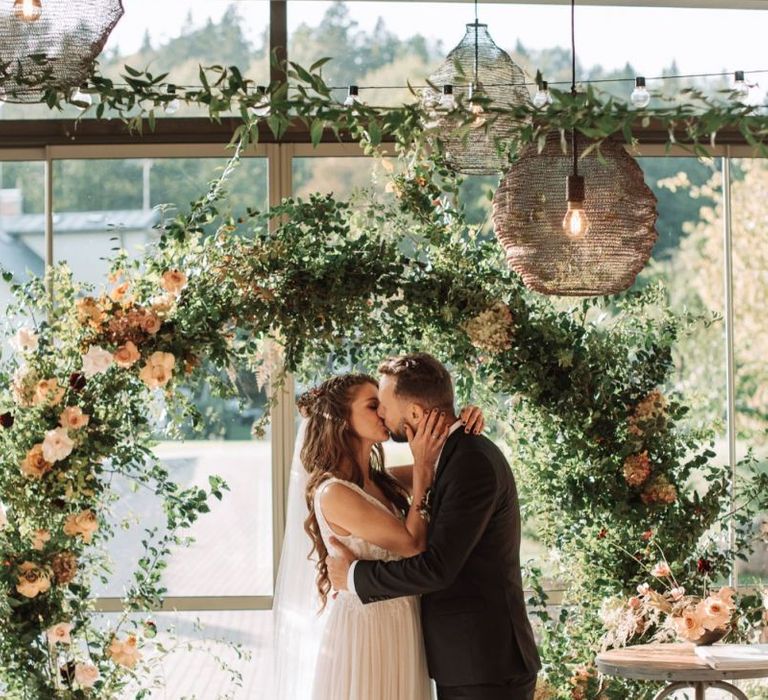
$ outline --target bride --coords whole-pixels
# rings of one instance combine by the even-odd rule
[[[426,548],[427,522],[418,508],[432,482],[435,467],[448,432],[444,417],[433,411],[414,431],[406,429],[415,464],[385,470],[381,444],[390,437],[378,413],[378,386],[375,378],[357,373],[335,376],[302,396],[297,403],[305,418],[297,441],[292,469],[286,532],[275,597],[276,696],[282,700],[427,700],[431,698],[417,597],[404,597],[363,605],[355,595],[343,591],[329,601],[330,585],[325,560],[333,550],[330,540],[335,536],[361,559],[392,560],[415,555]],[[482,430],[480,409],[471,408],[461,412],[467,430]]]

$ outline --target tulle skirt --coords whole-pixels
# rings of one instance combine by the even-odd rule
[[[421,626],[419,597],[404,597],[363,605],[356,595],[343,591],[331,604],[316,667],[312,700],[431,700],[431,685],[427,669]]]

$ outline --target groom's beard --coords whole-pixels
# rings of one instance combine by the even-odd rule
[[[389,430],[391,439],[396,442],[403,443],[409,441],[405,432],[405,419],[402,419],[399,423],[396,429],[392,430],[392,429]]]

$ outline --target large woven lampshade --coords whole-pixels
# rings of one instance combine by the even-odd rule
[[[3,78],[0,88],[0,98],[8,102],[30,103],[40,101],[45,91],[39,86],[54,87],[62,93],[83,83],[91,74],[95,60],[102,50],[110,33],[123,13],[122,1],[118,0],[0,0],[0,68]]]
[[[440,89],[446,85],[452,85],[455,97],[463,97],[465,105],[469,97],[470,84],[474,83],[485,97],[491,100],[490,106],[515,107],[530,100],[524,72],[508,55],[493,42],[486,25],[475,22],[466,25],[466,33],[462,40],[447,56],[443,63],[429,78],[430,83]],[[438,117],[437,128],[449,165],[460,173],[474,175],[485,175],[498,173],[507,165],[505,157],[499,153],[497,145],[508,140],[513,131],[513,120],[505,115],[495,115],[495,120],[489,117],[487,127],[471,129],[467,134],[456,134],[456,126],[462,122],[446,114]],[[436,103],[440,96],[433,88],[425,88],[422,93],[422,102],[426,106]]]
[[[566,209],[566,177],[571,174],[572,162],[570,147],[564,153],[559,134],[553,134],[547,140],[544,150],[539,155],[535,143],[525,147],[500,183],[493,200],[493,219],[496,236],[505,250],[509,266],[520,274],[527,287],[545,294],[571,296],[588,296],[618,293],[630,287],[648,260],[657,237],[655,226],[657,216],[655,195],[645,183],[641,168],[618,141],[605,141],[601,147],[603,162],[594,150],[579,161],[579,172],[584,178],[585,190],[584,209],[591,225],[584,238],[573,240],[563,233],[563,220]],[[580,136],[576,138],[578,152],[583,152],[591,142]]]

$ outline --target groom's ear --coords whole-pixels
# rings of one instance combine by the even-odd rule
[[[407,411],[407,415],[411,422],[415,424],[419,423],[423,417],[425,412],[424,408],[418,404],[413,402],[409,404]]]

